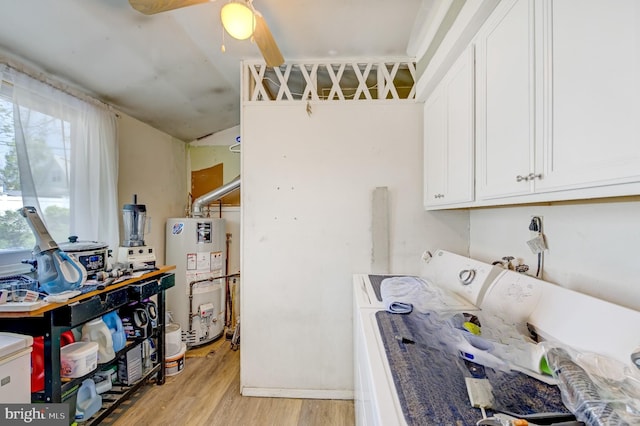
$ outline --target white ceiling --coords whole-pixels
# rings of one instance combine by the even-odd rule
[[[223,35],[218,11],[228,0],[219,0],[150,16],[144,15],[132,9],[127,0],[0,0],[0,51],[10,58],[16,58],[115,107],[119,110],[181,140],[190,141],[238,125],[240,120],[240,61],[244,59],[261,59],[258,48],[251,41],[237,41],[226,35],[224,41],[226,52],[221,51]],[[286,60],[323,58],[404,57],[415,22],[423,21],[437,0],[254,0],[254,7],[263,14]]]

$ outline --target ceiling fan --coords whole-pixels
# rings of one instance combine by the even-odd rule
[[[242,0],[240,1],[232,1],[223,6],[221,13],[221,17],[226,31],[233,37],[240,39],[248,38],[252,36],[259,48],[268,67],[278,67],[284,63],[284,59],[263,16],[253,7],[252,0]],[[130,5],[136,10],[146,15],[150,15],[185,7],[205,3],[213,0],[129,0]],[[250,29],[242,34],[238,34],[234,32],[233,24],[228,24],[230,15],[230,14],[238,11],[244,18]],[[233,14],[232,20],[238,15]]]

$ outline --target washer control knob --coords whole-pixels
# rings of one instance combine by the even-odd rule
[[[477,272],[473,269],[466,269],[459,272],[459,279],[462,284],[464,285],[468,285],[472,283],[475,278]]]
[[[640,348],[637,348],[635,352],[631,354],[631,360],[638,369],[640,369]]]

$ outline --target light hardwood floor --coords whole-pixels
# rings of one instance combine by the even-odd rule
[[[240,352],[231,350],[229,341],[221,339],[206,347],[196,349],[204,352],[208,355],[197,357],[190,357],[185,360],[185,368],[180,374],[168,377],[166,383],[161,386],[144,386],[133,399],[122,404],[112,416],[104,420],[101,424],[118,426],[147,425],[177,425],[198,426],[202,425],[249,426],[350,426],[355,423],[353,400],[324,400],[248,397],[241,396],[239,382]]]

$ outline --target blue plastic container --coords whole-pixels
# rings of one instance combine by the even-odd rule
[[[63,251],[57,249],[36,254],[37,266],[37,276],[39,284],[44,291],[49,294],[55,294],[78,289],[86,280],[87,273],[83,266],[73,258]]]
[[[78,390],[76,401],[76,412],[75,419],[80,422],[86,421],[100,409],[102,405],[102,397],[98,394],[95,386],[95,382],[91,379],[87,379],[82,382],[82,384]]]
[[[116,311],[113,311],[101,317],[111,332],[113,344],[113,348],[115,352],[117,352],[124,348],[126,344],[126,336],[121,319]]]

